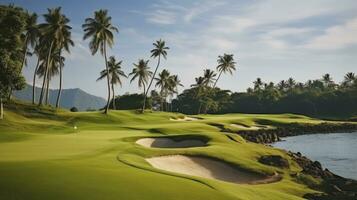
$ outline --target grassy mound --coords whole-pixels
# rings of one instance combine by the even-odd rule
[[[280,123],[321,123],[321,121],[303,116],[287,114],[277,115],[251,115],[243,114],[209,115],[196,116],[201,120],[187,121],[177,121],[169,119],[182,118],[182,114],[155,112],[148,112],[144,114],[139,114],[134,111],[112,111],[108,116],[98,112],[83,112],[73,113],[63,110],[55,111],[50,108],[40,109],[34,106],[22,104],[14,104],[6,108],[5,119],[0,122],[0,199],[50,199],[54,200],[71,199],[139,199],[143,200],[150,199],[178,200],[185,199],[269,199],[274,200],[285,199],[302,199],[303,195],[314,191],[308,188],[307,183],[296,180],[296,175],[302,170],[284,151],[267,146],[248,142],[236,135],[223,134],[215,124],[228,127],[232,124],[243,124],[249,127],[263,125],[258,123],[260,119]],[[281,181],[273,183],[256,185],[242,184],[237,184],[169,172],[153,168],[145,159],[158,156],[179,155],[212,157],[233,164],[244,170],[268,176],[277,173],[282,177]],[[198,137],[207,138],[207,146],[196,148],[149,148],[138,145],[136,141],[141,138],[176,136],[194,135]],[[265,155],[278,155],[290,162],[288,168],[281,168],[260,163],[258,159]]]

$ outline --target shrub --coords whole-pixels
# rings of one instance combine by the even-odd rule
[[[74,107],[73,107],[69,110],[72,112],[78,112],[78,108]]]

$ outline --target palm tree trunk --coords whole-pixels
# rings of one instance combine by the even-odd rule
[[[215,82],[213,86],[214,89],[223,71],[220,71],[219,75]]]
[[[61,48],[59,52],[60,66],[59,65],[60,69],[60,84],[58,90],[57,98],[56,103],[56,108],[59,108],[60,101],[61,97],[62,89],[62,67],[63,65],[61,57]]]
[[[24,53],[23,60],[22,59],[20,74],[22,71],[23,67],[25,63],[27,52],[27,44],[28,36],[26,36],[25,41],[24,49]]]
[[[113,82],[111,85],[112,87],[112,91],[113,95],[112,102],[113,106],[112,106],[115,111],[116,109],[115,96],[114,86]]]
[[[41,93],[39,103],[39,105],[42,105],[43,101],[44,89],[46,83],[46,79],[48,79],[49,67],[50,57],[53,45],[54,42],[52,40],[49,51],[48,52],[46,66],[46,70],[44,75],[44,79],[43,81]]]
[[[40,57],[38,57],[38,58],[34,74],[33,81],[32,96],[32,104],[35,104],[35,94],[36,96],[35,92],[35,89],[36,77],[40,61]]]
[[[107,81],[108,93],[107,104],[105,109],[104,114],[107,114],[109,109],[109,106],[111,95],[110,83],[109,76],[109,70],[107,61],[106,48],[106,41],[104,41],[104,48],[103,46],[104,51],[105,63],[107,75]]]
[[[149,84],[144,97],[144,101],[143,105],[142,112],[143,113],[145,109],[145,105],[148,92],[149,91],[153,81],[157,72],[158,68],[160,64],[160,60],[161,56],[159,54],[158,61],[156,68]]]
[[[202,103],[200,101],[198,110],[197,114],[200,114],[202,105]]]
[[[0,99],[0,119],[3,119],[4,112],[3,109],[3,100],[1,96]]]
[[[46,99],[45,100],[47,106],[49,103],[49,84],[50,80],[48,76],[47,81],[47,82],[46,86],[47,84],[46,89]]]

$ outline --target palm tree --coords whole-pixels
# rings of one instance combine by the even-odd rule
[[[38,17],[36,13],[32,13],[34,14],[29,15],[29,17],[27,18],[24,36],[24,53],[22,62],[21,67],[21,71],[26,62],[26,57],[28,54],[28,48],[29,44],[33,49],[35,47],[37,42],[38,42],[38,37],[40,33],[39,27],[38,27],[37,23],[37,19]]]
[[[262,78],[258,78],[253,82],[254,86],[254,91],[260,91],[262,89],[263,83],[261,79]]]
[[[164,108],[163,105],[163,101],[164,99],[166,103],[166,98],[168,94],[168,93],[172,88],[172,83],[170,79],[170,74],[168,70],[164,69],[161,73],[158,74],[158,78],[155,78],[156,82],[157,81],[155,86],[160,88],[161,102],[161,109],[163,112]]]
[[[48,13],[43,15],[45,19],[45,22],[39,25],[39,27],[42,33],[42,35],[39,42],[46,46],[48,52],[47,54],[46,61],[47,59],[46,65],[46,69],[44,73],[44,77],[43,81],[41,94],[40,96],[39,105],[42,105],[43,97],[43,91],[46,83],[49,84],[49,75],[48,77],[49,69],[49,64],[51,57],[52,52],[56,49],[58,49],[58,43],[59,45],[67,33],[67,32],[72,28],[66,24],[70,21],[65,17],[65,16],[61,14],[61,7],[59,7],[52,9],[48,9]]]
[[[229,72],[231,74],[236,70],[235,66],[236,62],[234,61],[233,54],[225,54],[222,56],[218,56],[218,61],[217,59],[218,65],[217,67],[216,67],[219,72],[219,74],[218,79],[217,77],[215,84],[214,82],[213,88],[215,87],[223,71],[225,73]]]
[[[204,72],[203,78],[204,76],[206,86],[208,86],[214,83],[216,79],[215,78],[217,75],[214,71],[209,69],[205,69]]]
[[[49,85],[51,78],[58,74],[59,73],[59,69],[60,63],[64,61],[64,57],[59,57],[58,49],[57,49],[53,51],[49,57],[49,62],[46,61],[48,60],[43,60],[39,66],[37,71],[37,75],[40,77],[43,77],[43,79],[45,79],[44,91],[45,92],[41,93],[45,98],[46,105],[47,103],[48,105],[49,97]],[[46,80],[45,77],[45,76],[47,77]]]
[[[296,81],[292,78],[290,77],[287,81],[287,86],[289,89],[290,90],[294,88],[296,84]]]
[[[153,81],[155,78],[156,73],[160,64],[161,55],[165,60],[167,55],[167,50],[170,48],[165,46],[165,41],[161,40],[156,41],[156,43],[153,43],[154,47],[155,48],[151,50],[151,57],[156,58],[158,58],[157,66],[156,67],[153,75],[146,91],[144,98],[144,100],[142,112],[144,112],[145,108],[145,104],[148,92],[149,91]]]
[[[348,72],[350,73],[347,73],[344,77],[343,83],[341,83],[345,86],[349,87],[354,83],[352,82],[356,82],[357,77],[356,76],[353,72]]]
[[[130,83],[136,79],[137,77],[138,79],[138,86],[139,88],[143,87],[143,94],[145,95],[146,90],[145,87],[147,83],[149,78],[152,76],[152,72],[150,71],[149,70],[148,64],[149,60],[140,59],[137,64],[135,63],[133,63],[134,67],[132,71],[129,75],[130,76],[132,76]]]
[[[169,77],[170,85],[171,86],[169,91],[170,101],[171,109],[170,109],[172,112],[172,99],[174,95],[174,94],[178,94],[178,87],[181,86],[182,88],[183,84],[181,84],[181,80],[179,79],[178,75],[173,75]]]
[[[35,104],[35,95],[36,97],[35,90],[35,85],[36,81],[37,73],[41,60],[43,60],[45,56],[45,52],[42,50],[45,48],[41,48],[41,45],[39,44],[37,44],[34,50],[34,52],[37,56],[37,61],[36,66],[34,71],[33,82],[32,99],[32,104]]]
[[[98,49],[100,49],[100,54],[104,55],[107,74],[109,74],[109,70],[107,58],[107,46],[112,47],[114,43],[114,37],[113,32],[118,32],[118,28],[111,24],[111,16],[108,16],[108,10],[100,10],[94,12],[94,18],[85,18],[85,22],[82,26],[85,33],[83,39],[85,40],[91,36],[91,40],[89,44],[90,49],[93,55],[97,53]],[[110,93],[110,80],[108,75],[107,77],[107,81],[108,93],[107,104],[106,108],[104,112],[106,115],[108,112],[111,94]]]
[[[71,39],[71,34],[70,29],[72,28],[68,26],[64,26],[63,28],[63,32],[57,43],[59,50],[59,56],[60,58],[62,54],[62,50],[63,48],[66,52],[70,53],[69,46],[74,46],[74,42]],[[56,108],[58,108],[60,103],[60,99],[62,90],[62,75],[63,77],[62,71],[63,65],[62,59],[59,66],[59,76],[60,74],[59,83],[59,88],[56,103]],[[63,15],[63,19],[65,23],[65,24],[69,22],[69,20],[64,16]]]
[[[200,76],[201,77],[195,78],[196,83],[191,85],[191,87],[197,88],[196,89],[196,97],[198,100],[203,91],[206,86],[206,83],[205,78]],[[197,114],[200,114],[202,105],[201,100],[199,103],[199,106]]]
[[[284,91],[286,90],[287,86],[287,84],[285,80],[281,80],[278,84],[277,86],[278,86],[279,91],[285,92]]]
[[[333,86],[334,85],[331,77],[330,74],[326,73],[328,74],[323,75],[322,80],[324,83],[326,88],[329,88]]]
[[[113,109],[116,109],[115,98],[115,93],[114,86],[117,84],[122,85],[122,81],[121,81],[120,77],[124,77],[127,78],[127,77],[123,71],[121,69],[123,68],[121,67],[122,61],[119,61],[117,62],[114,56],[110,56],[107,64],[109,69],[108,71],[105,69],[100,72],[100,77],[96,80],[98,81],[103,79],[107,76],[110,80],[113,97],[112,98]]]

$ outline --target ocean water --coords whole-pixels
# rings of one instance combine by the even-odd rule
[[[331,171],[336,174],[347,178],[351,178],[357,180],[357,132],[352,133],[344,133],[322,134],[316,134],[296,136],[291,137],[283,138],[284,141],[277,142],[272,145],[275,147],[280,148],[288,150],[295,152],[301,152],[305,156],[313,160],[316,160],[320,162],[324,168],[327,168]]]

